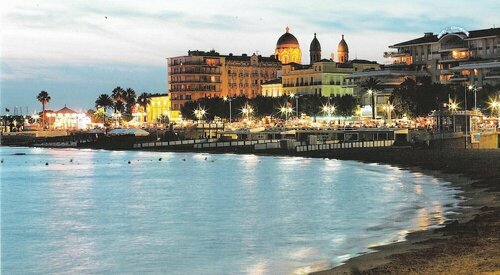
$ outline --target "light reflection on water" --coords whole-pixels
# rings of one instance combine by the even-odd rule
[[[444,206],[458,203],[453,197],[458,191],[443,187],[443,181],[418,173],[412,173],[393,167],[348,161],[243,155],[210,155],[206,154],[76,150],[53,150],[34,148],[2,148],[0,157],[5,160],[1,167],[2,241],[2,271],[6,274],[47,273],[108,273],[229,274],[250,274],[301,273],[328,268],[372,246],[403,239],[408,231],[441,225],[450,209]],[[26,156],[13,156],[14,152],[26,152]]]

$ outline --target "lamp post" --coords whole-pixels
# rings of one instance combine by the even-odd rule
[[[331,117],[334,113],[336,108],[335,106],[330,104],[330,103],[327,104],[322,106],[322,110],[324,114],[325,113],[328,117]],[[331,120],[328,121],[329,125],[331,124]]]
[[[291,99],[295,98],[296,104],[295,109],[296,107],[296,115],[298,120],[299,116],[299,99],[300,95],[296,95],[292,93],[290,94],[290,98],[293,98]]]
[[[499,128],[500,130],[500,101],[497,100],[497,99],[493,99],[495,100],[490,101],[490,109],[491,107],[493,114],[496,109],[497,112],[497,128]]]
[[[285,114],[285,124],[287,123],[288,119],[288,115],[292,113],[293,112],[293,108],[292,108],[288,106],[283,106],[280,108],[280,112],[283,114]]]
[[[456,116],[455,115],[458,108],[458,104],[454,101],[449,100],[451,101],[448,103],[448,107],[451,112],[453,116],[453,131],[456,132],[456,124],[455,120]]]
[[[246,103],[242,109],[241,112],[242,110],[243,115],[245,115],[247,120],[249,120],[249,117],[253,112],[254,111],[252,107],[247,103]]]
[[[205,109],[204,109],[199,106],[198,107],[198,108],[194,110],[195,117],[198,119],[198,122],[204,117],[206,113]]]
[[[375,120],[376,116],[376,92],[374,90],[370,89],[367,91],[369,92],[367,93],[371,95],[372,111],[372,119]]]
[[[224,101],[228,101],[229,103],[229,123],[233,122],[232,121],[232,98],[225,96],[223,99]]]

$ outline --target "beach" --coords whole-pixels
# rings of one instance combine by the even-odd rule
[[[417,171],[450,181],[454,186],[463,190],[464,201],[457,213],[449,216],[450,220],[445,227],[411,233],[407,237],[406,241],[373,248],[378,252],[362,255],[348,260],[345,264],[329,270],[313,273],[317,275],[336,274],[500,274],[500,225],[499,221],[500,213],[500,150],[478,150],[450,149],[442,150],[385,148],[387,149],[357,149],[317,152],[308,155],[312,157],[334,158],[339,159],[388,164]]]

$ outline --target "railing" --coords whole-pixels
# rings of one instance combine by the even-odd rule
[[[219,71],[215,71],[197,70],[187,70],[185,71],[181,71],[175,72],[177,71],[172,71],[168,72],[172,75],[185,74],[206,74],[217,75],[221,75],[221,72]]]
[[[385,147],[389,147],[394,145],[394,140],[375,140],[373,141],[368,141],[346,142],[339,143],[321,144],[297,146],[295,151],[300,152],[316,151],[323,150],[346,149],[359,148],[370,148]]]
[[[441,46],[440,50],[444,50],[461,49],[468,49],[468,45],[461,43],[457,44],[446,44]]]

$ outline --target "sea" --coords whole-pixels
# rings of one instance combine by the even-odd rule
[[[299,274],[331,268],[352,257],[375,251],[374,247],[403,240],[409,232],[440,227],[458,207],[460,192],[444,180],[392,166],[330,159],[256,155],[92,150],[0,147],[1,197],[1,270],[3,274]]]

